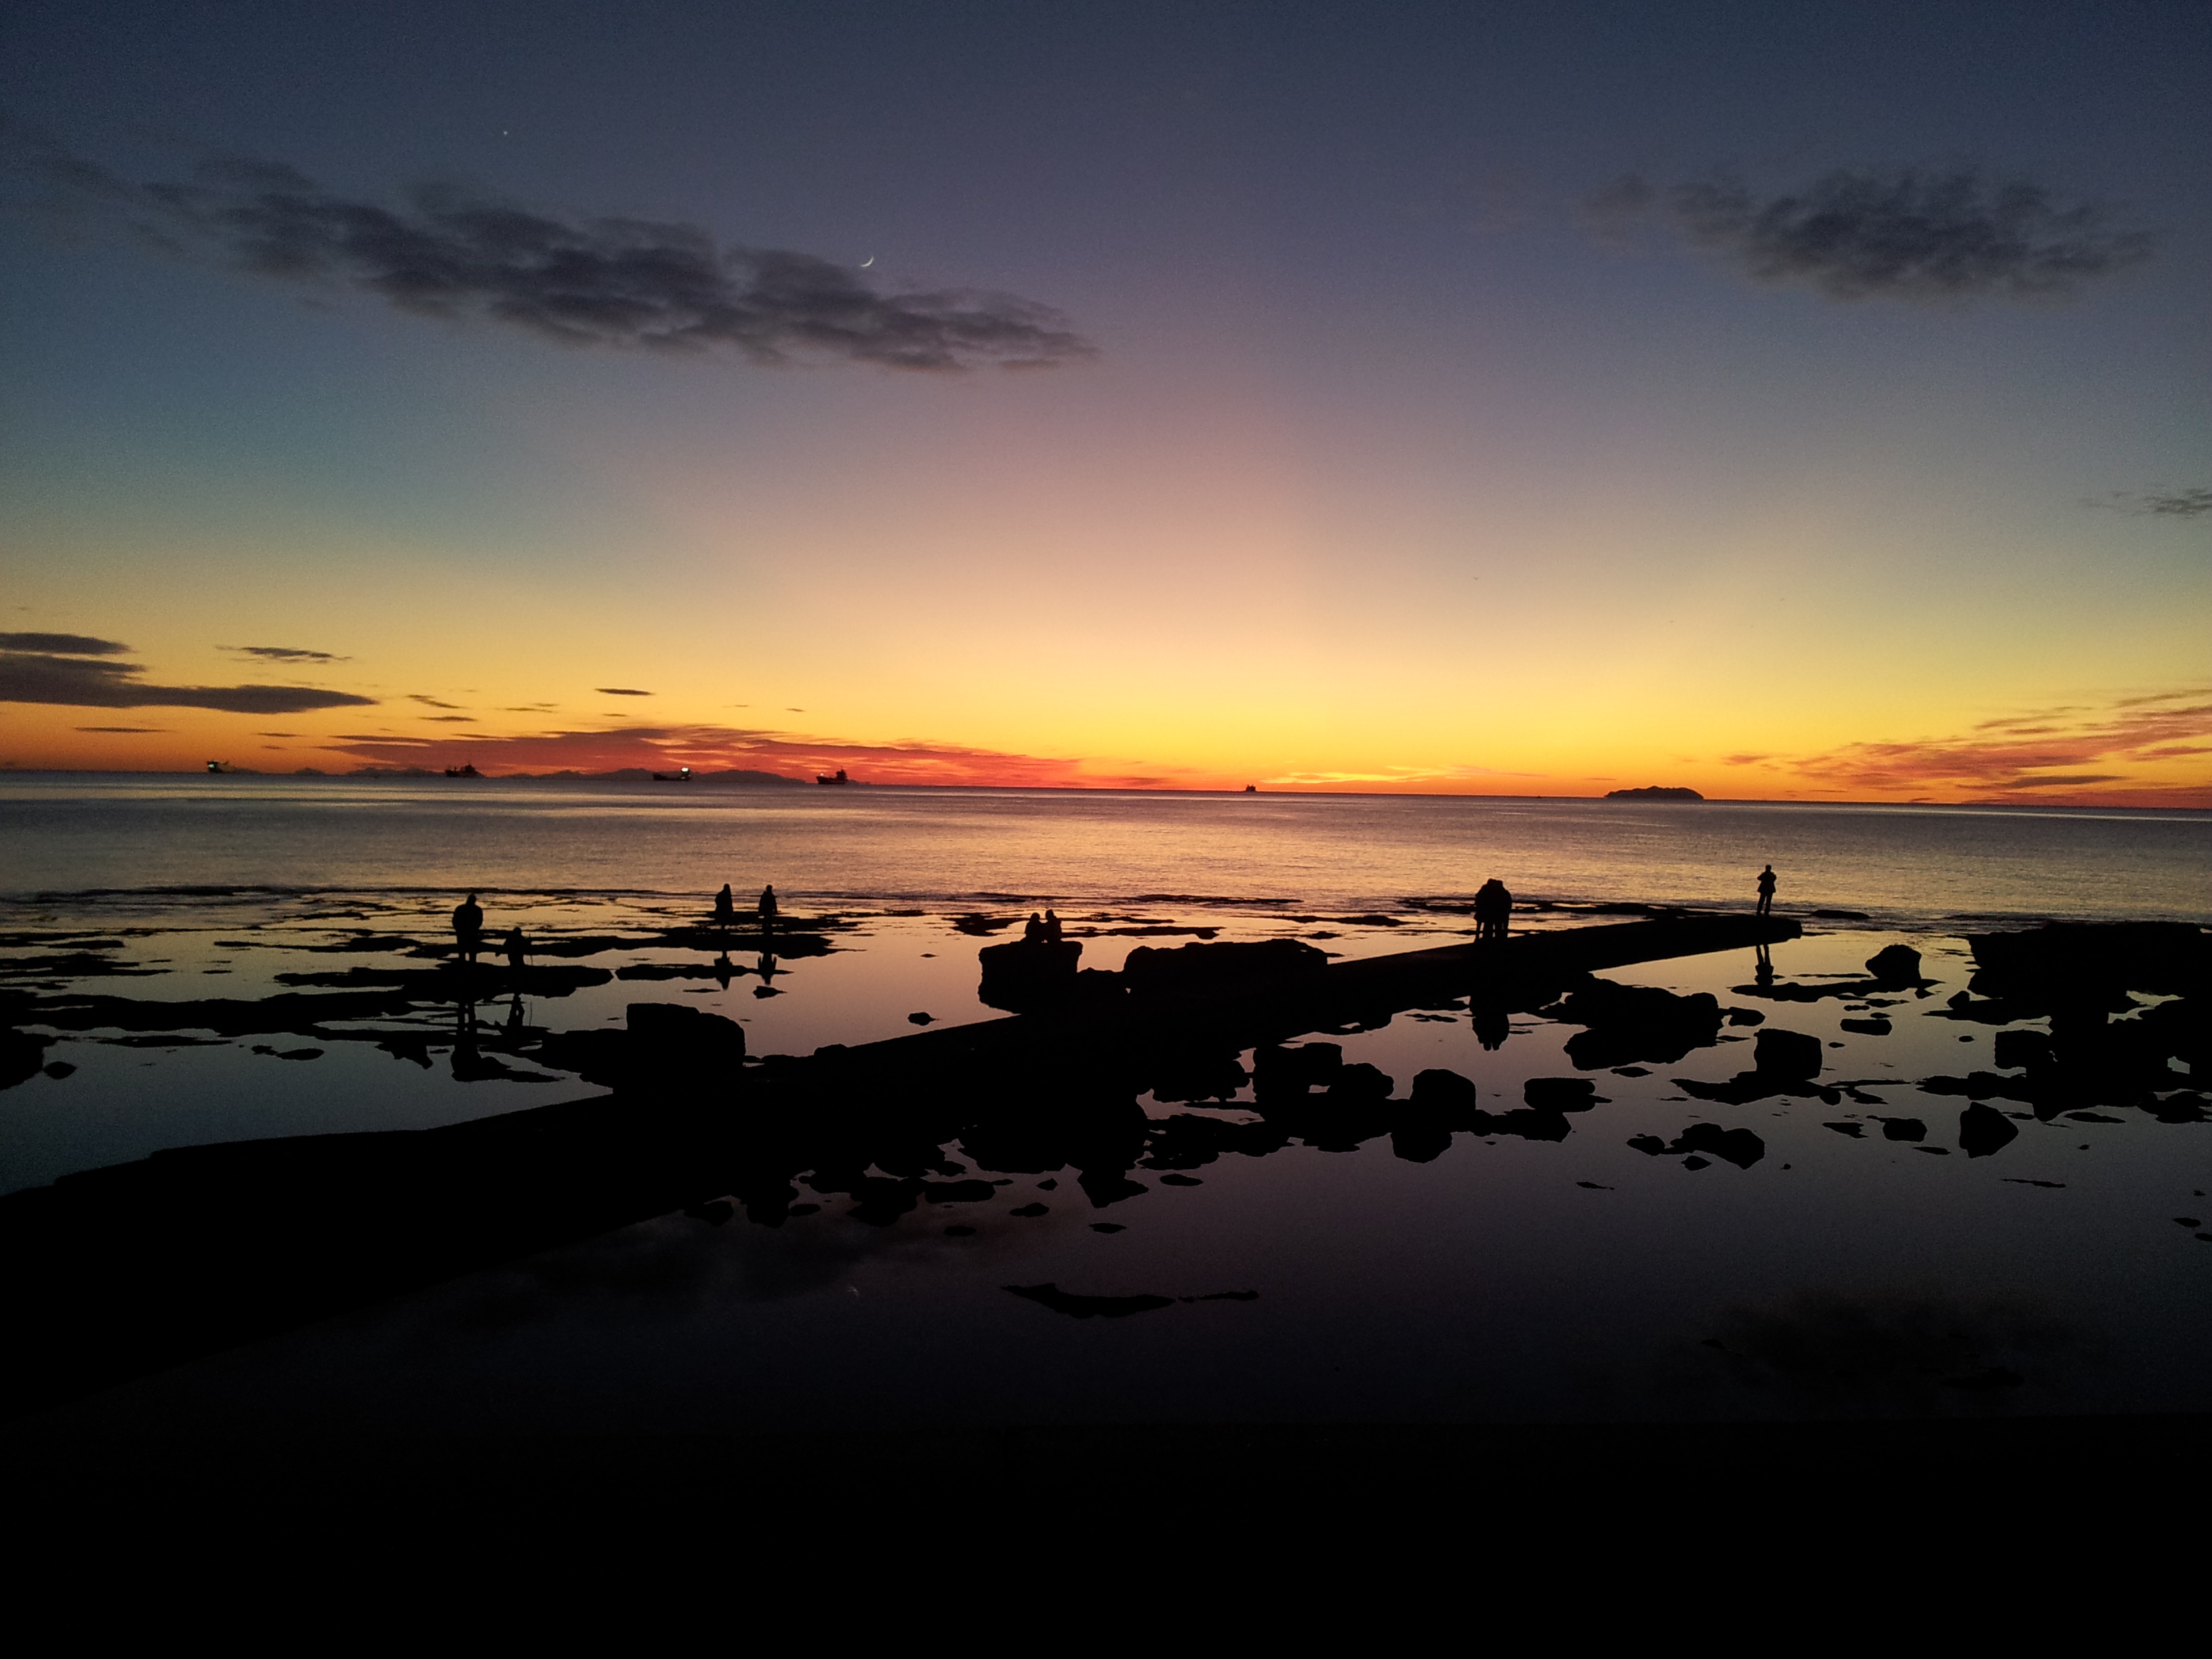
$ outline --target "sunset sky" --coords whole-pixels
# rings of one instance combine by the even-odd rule
[[[2212,16],[2202,4],[1279,4],[204,3],[15,0],[0,21],[0,764],[21,769],[360,768],[827,769],[874,781],[1577,794],[1658,782],[1729,797],[2212,805]]]

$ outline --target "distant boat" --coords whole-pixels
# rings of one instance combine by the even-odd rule
[[[444,776],[450,778],[479,778],[483,775],[471,764],[465,764],[459,768],[445,768]]]
[[[828,786],[845,786],[850,781],[845,770],[841,769],[833,775],[817,774],[816,780],[817,785]]]
[[[211,760],[206,763],[206,769],[208,773],[220,775],[228,773],[232,769],[230,763]]]
[[[692,781],[691,769],[685,765],[674,773],[665,773],[656,772],[652,775],[653,781],[686,782]]]
[[[1258,793],[1256,785],[1249,784],[1244,787],[1243,793]]]

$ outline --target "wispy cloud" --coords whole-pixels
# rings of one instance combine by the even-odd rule
[[[349,658],[325,652],[301,648],[263,646],[219,646],[218,650],[273,662],[331,663],[349,661]]]
[[[2132,516],[2194,519],[2212,514],[2212,488],[2196,487],[2166,492],[2134,492],[2117,491],[2084,501],[2085,506],[2118,511]]]
[[[0,650],[78,656],[104,656],[126,654],[131,648],[125,644],[89,636],[58,633],[15,632],[0,634]]]
[[[484,770],[542,772],[570,769],[590,772],[641,767],[665,770],[685,764],[700,772],[756,769],[803,779],[842,769],[864,782],[1023,787],[1143,787],[1129,776],[1070,757],[1034,756],[927,740],[871,743],[710,725],[685,725],[568,731],[521,736],[459,732],[424,738],[360,733],[332,739],[332,747],[379,764],[429,764],[431,757],[465,757]]]
[[[166,732],[167,728],[154,728],[140,726],[86,726],[75,728],[78,732],[111,734],[154,734]]]
[[[432,708],[442,709],[453,709],[461,707],[424,694],[408,694],[408,700]]]
[[[265,715],[371,704],[376,700],[349,693],[302,687],[246,684],[224,687],[159,685],[143,681],[143,668],[137,664],[88,659],[90,653],[76,654],[0,649],[0,702],[97,708],[185,707]],[[129,648],[94,640],[103,653]]]
[[[2212,752],[2212,745],[2189,741],[2212,738],[2212,685],[2118,700],[2102,708],[2047,710],[1984,721],[1961,736],[1856,743],[1784,763],[1820,793],[1875,798],[1930,793],[1966,799],[2045,799],[2054,792],[2072,793],[2083,804],[2212,805],[2212,778],[2175,776],[2172,763]]]
[[[881,293],[856,271],[805,252],[723,245],[698,225],[621,217],[580,219],[524,210],[448,185],[418,185],[398,205],[341,196],[282,163],[237,156],[205,162],[184,180],[130,181],[16,125],[3,132],[15,167],[70,204],[112,215],[177,253],[210,253],[254,275],[291,283],[353,286],[410,313],[489,321],[568,345],[672,350],[729,349],[757,364],[818,356],[921,371],[956,371],[989,362],[1009,368],[1046,367],[1097,355],[1055,311],[1007,294],[969,289]]]
[[[1761,283],[1807,285],[1838,301],[1883,297],[1916,301],[1987,296],[2027,301],[2070,296],[2084,284],[2147,258],[2152,246],[2148,233],[2116,222],[2112,210],[2095,201],[2065,202],[2041,185],[2018,179],[1990,181],[1972,168],[1930,171],[1909,167],[1883,171],[1834,171],[1796,191],[1763,195],[1729,173],[1662,187],[1632,175],[1591,198],[1589,206],[1602,228],[1617,230],[1641,218],[1656,218]]]
[[[613,687],[595,687],[594,691],[602,695],[622,696],[648,696],[653,695],[651,691],[630,688]]]

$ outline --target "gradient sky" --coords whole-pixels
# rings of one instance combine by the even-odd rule
[[[2200,4],[510,4],[15,3],[0,21],[0,764],[89,768],[449,766],[504,772],[688,763],[883,780],[1584,794],[1656,781],[1734,797],[2212,804],[2212,12]],[[592,338],[557,340],[530,306],[562,279],[509,264],[423,315],[418,271],[350,241],[274,255],[239,228],[274,198],[319,235],[378,208],[428,241],[489,204],[565,228],[592,251],[735,250],[719,270],[798,272],[754,334],[693,331],[689,351],[648,342],[678,284],[655,267],[556,296]],[[923,338],[821,332],[851,301]]]

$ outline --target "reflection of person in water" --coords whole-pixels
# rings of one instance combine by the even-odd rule
[[[472,892],[453,912],[452,923],[456,937],[459,958],[464,963],[473,964],[479,949],[483,925],[483,913],[477,902],[477,895]]]
[[[523,1034],[525,1027],[525,1008],[519,992],[512,999],[507,1013],[505,1029],[507,1036],[511,1039],[518,1038]]]
[[[726,930],[734,923],[734,904],[731,885],[725,882],[714,899],[714,921],[715,926]]]
[[[1063,927],[1055,912],[1048,908],[1044,913],[1042,924],[1044,939],[1047,943],[1057,945],[1063,941]]]
[[[512,975],[519,979],[525,969],[527,947],[526,938],[518,926],[512,927],[502,941],[501,951],[507,959]]]
[[[1755,982],[1762,988],[1771,986],[1774,981],[1775,972],[1768,945],[1763,942],[1755,945]]]
[[[1032,912],[1025,925],[1023,936],[1024,942],[1033,944],[1043,942],[1047,936],[1045,925],[1040,914]]]
[[[1472,1021],[1474,1032],[1482,1048],[1489,1052],[1501,1048],[1510,1033],[1510,1017],[1505,1009],[1493,1006],[1476,1007],[1473,1012]]]
[[[731,961],[726,950],[720,954],[712,967],[712,973],[722,990],[726,991],[733,976],[738,971]]]
[[[1757,883],[1758,897],[1756,913],[1759,916],[1771,915],[1778,879],[1770,863],[1761,872]]]
[[[759,957],[756,972],[762,983],[754,988],[753,994],[757,998],[766,998],[781,994],[771,982],[779,970],[775,955],[769,951],[763,951]]]
[[[779,906],[772,884],[764,887],[757,902],[757,909],[762,933],[764,937],[773,934],[779,913]]]

